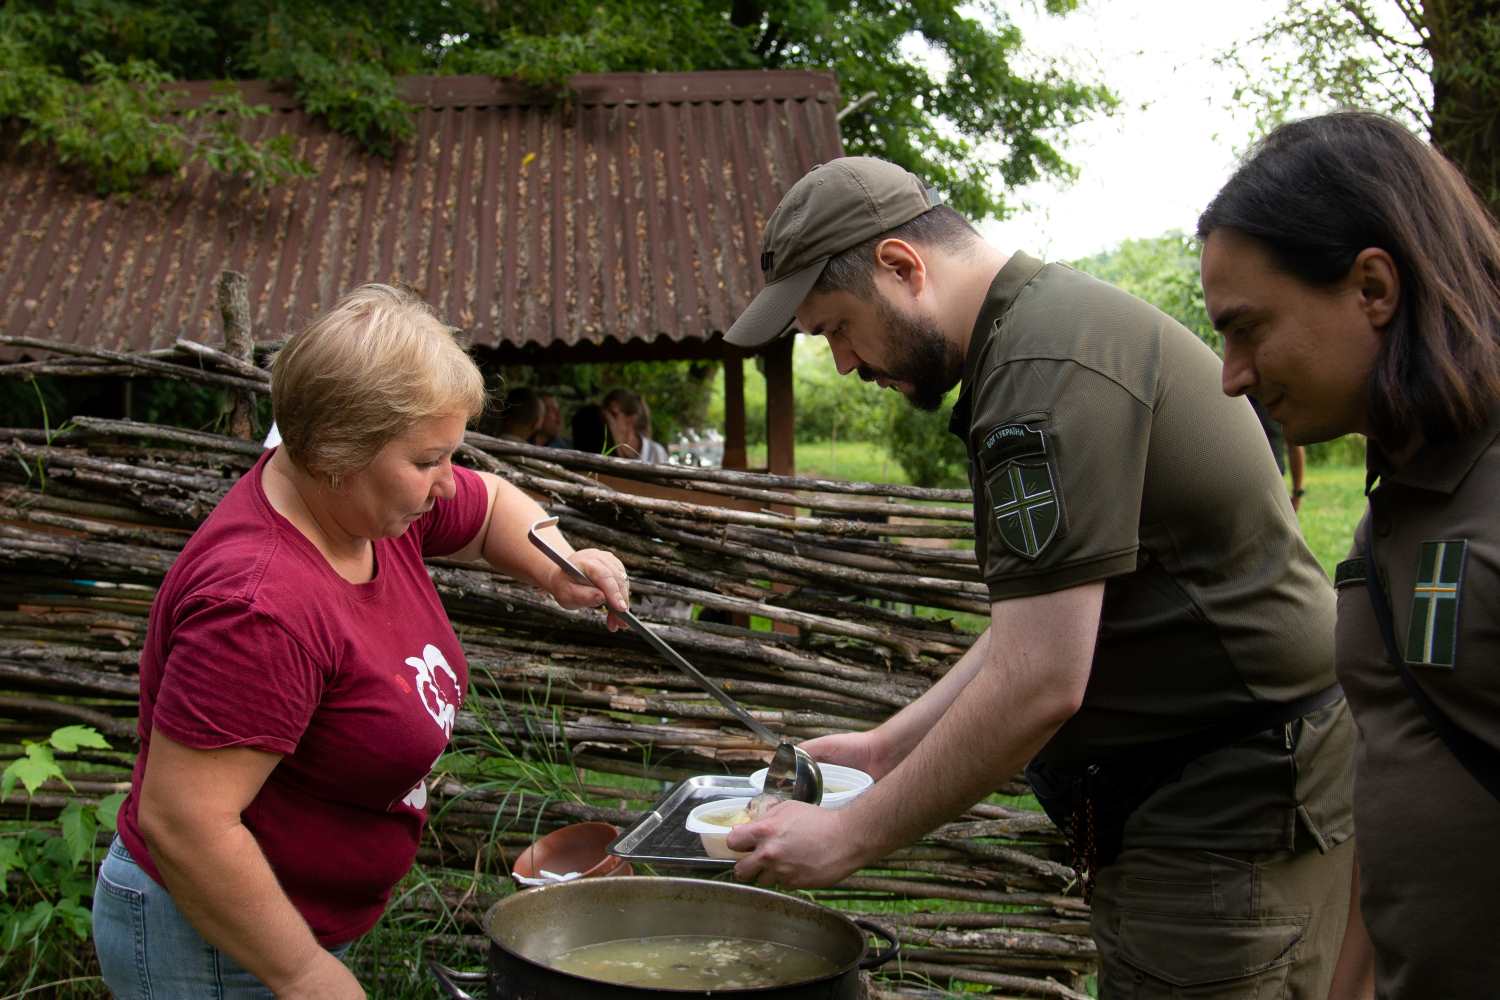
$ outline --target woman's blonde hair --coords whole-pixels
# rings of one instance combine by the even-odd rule
[[[470,422],[483,411],[486,400],[483,378],[476,365],[426,303],[408,291],[383,284],[364,284],[345,295],[333,308],[287,342],[271,361],[273,416],[288,454],[299,467],[334,483],[368,465],[388,442],[422,419],[462,412]]]

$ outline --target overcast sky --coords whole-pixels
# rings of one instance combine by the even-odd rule
[[[1250,143],[1253,116],[1229,109],[1235,78],[1212,64],[1215,55],[1247,39],[1284,5],[1281,0],[1085,0],[1082,10],[1060,18],[1031,12],[1021,3],[1015,16],[1029,47],[1070,60],[1087,79],[1102,80],[1116,92],[1122,105],[1115,115],[1068,131],[1065,154],[1081,170],[1077,182],[1066,186],[1053,182],[1030,186],[1020,194],[1033,206],[1002,222],[986,222],[980,230],[1004,251],[1023,250],[1053,260],[1070,260],[1115,246],[1125,239],[1156,236],[1172,229],[1191,230],[1199,213],[1231,172],[1237,152]]]

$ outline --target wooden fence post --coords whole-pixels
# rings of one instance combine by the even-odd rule
[[[226,352],[246,362],[254,364],[247,277],[239,272],[223,270],[217,282],[217,300],[223,327]],[[231,390],[232,407],[230,413],[229,434],[247,440],[252,439],[255,398],[252,392]]]

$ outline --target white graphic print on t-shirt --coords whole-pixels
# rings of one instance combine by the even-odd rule
[[[427,801],[427,795],[426,780],[431,774],[432,769],[441,758],[441,753],[429,767],[428,774],[411,789],[401,800],[401,804],[408,806],[416,810],[421,810],[425,808]]]
[[[422,657],[407,657],[404,662],[416,671],[416,692],[424,707],[437,725],[444,730],[445,737],[451,737],[457,709],[437,684],[435,670],[439,668],[446,673],[452,682],[456,694],[458,686],[458,678],[438,648],[428,643],[422,651]]]
[[[415,693],[428,714],[443,731],[446,739],[451,737],[456,715],[456,707],[449,699],[437,681],[437,670],[441,669],[451,681],[456,696],[458,689],[458,678],[440,650],[432,644],[426,644],[420,657],[407,657],[404,662],[416,671]],[[401,804],[417,810],[425,808],[427,801],[426,777],[423,778],[401,799]]]

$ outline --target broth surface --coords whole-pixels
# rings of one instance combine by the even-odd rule
[[[829,975],[838,970],[833,961],[812,952],[771,941],[720,936],[668,935],[596,943],[564,952],[548,963],[557,970],[618,985],[701,990],[759,988],[796,983]]]

